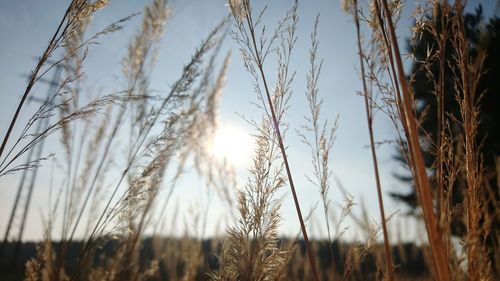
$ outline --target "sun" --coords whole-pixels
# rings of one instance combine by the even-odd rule
[[[253,141],[250,133],[240,126],[228,123],[221,123],[215,133],[211,149],[212,155],[219,160],[225,160],[229,164],[235,167],[245,167],[250,161],[251,155],[253,148]]]

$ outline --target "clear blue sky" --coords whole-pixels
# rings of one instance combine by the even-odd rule
[[[320,198],[316,188],[306,181],[304,174],[310,171],[309,151],[299,140],[294,131],[304,124],[303,114],[307,114],[304,92],[310,42],[309,37],[316,14],[320,13],[319,37],[320,41],[319,54],[324,60],[323,70],[319,81],[320,93],[324,100],[323,116],[333,120],[337,114],[341,117],[332,156],[332,170],[359,204],[362,197],[372,218],[379,220],[370,154],[366,147],[368,139],[362,98],[354,94],[361,86],[358,78],[354,28],[351,18],[341,11],[339,0],[303,0],[299,8],[300,23],[298,31],[299,37],[291,65],[297,72],[291,104],[286,121],[291,124],[287,140],[292,168],[302,206],[306,212]],[[28,73],[35,65],[35,57],[40,56],[65,9],[69,1],[55,0],[28,0],[24,1],[0,1],[0,136],[4,134],[25,86],[26,79],[20,75]],[[165,36],[161,43],[161,47],[156,68],[152,75],[151,88],[165,93],[170,83],[174,81],[200,41],[220,19],[229,12],[225,0],[180,0],[171,2],[175,14],[167,24]],[[85,88],[103,92],[117,90],[123,81],[121,77],[121,59],[126,53],[126,45],[141,21],[139,16],[128,23],[123,31],[102,38],[99,45],[93,46],[86,64]],[[248,116],[258,116],[258,111],[249,103],[255,100],[248,74],[244,71],[236,44],[228,37],[224,46],[224,50],[233,50],[227,85],[224,91],[220,110],[222,123],[238,127],[248,134],[253,131],[236,113]],[[57,172],[57,164],[46,163],[36,189],[25,235],[25,239],[38,239],[42,236],[40,213],[46,211],[48,196],[47,187],[52,166]],[[97,13],[87,34],[92,34],[114,21],[135,12],[141,11],[146,1],[115,1]],[[19,174],[0,179],[0,234],[3,234],[19,179]],[[392,145],[384,145],[379,150],[383,186],[386,191],[406,188],[393,179],[391,175],[395,168],[392,158],[395,150]],[[177,188],[176,197],[183,209],[204,200],[196,197],[203,183],[185,179],[183,188]],[[281,229],[283,234],[292,235],[299,231],[290,195],[285,195],[282,212],[284,219]],[[294,1],[271,1],[265,21],[268,27],[272,27]],[[376,118],[375,128],[377,140],[394,139],[393,127],[380,113]],[[401,39],[407,37],[411,12],[414,8],[412,1],[407,1],[400,28]],[[59,136],[50,138],[44,154],[60,153]],[[330,198],[337,203],[343,201],[334,181]],[[18,123],[22,124],[33,110],[33,105],[24,108]],[[385,201],[389,213],[401,208],[386,196]],[[493,1],[484,1],[486,16],[493,12]],[[40,86],[33,92],[35,96],[45,96],[45,86]],[[239,167],[240,184],[245,182],[246,168]],[[316,220],[314,229],[323,229],[321,220]],[[215,225],[217,221],[213,217],[207,224]],[[268,1],[254,1],[258,7]],[[317,217],[321,218],[321,210],[317,210]],[[476,1],[471,1],[470,6],[475,6]],[[282,194],[288,194],[288,188]]]

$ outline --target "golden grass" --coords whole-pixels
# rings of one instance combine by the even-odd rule
[[[25,280],[363,280],[409,280],[413,278],[440,280],[495,280],[493,253],[484,239],[491,233],[493,219],[485,206],[487,202],[482,157],[477,139],[480,115],[478,88],[487,54],[482,50],[474,60],[470,56],[465,31],[462,2],[430,1],[432,12],[429,18],[417,17],[415,38],[425,29],[439,42],[423,65],[432,77],[437,106],[437,141],[428,140],[421,124],[425,114],[418,116],[412,90],[412,79],[406,76],[395,27],[401,7],[400,1],[372,0],[368,9],[354,0],[344,1],[344,8],[353,16],[359,59],[361,88],[368,129],[380,215],[380,222],[371,222],[362,204],[362,218],[351,212],[355,204],[348,192],[344,192],[345,203],[337,217],[331,202],[330,163],[338,120],[322,120],[322,101],[318,86],[323,60],[319,59],[318,15],[312,33],[305,95],[309,110],[306,123],[298,133],[311,153],[313,174],[307,179],[318,187],[328,241],[310,241],[308,234],[314,211],[307,218],[303,215],[290,167],[295,163],[288,157],[285,139],[286,119],[295,73],[291,67],[299,22],[297,0],[268,36],[264,16],[266,9],[255,11],[250,0],[232,0],[228,2],[233,18],[232,39],[239,44],[242,61],[252,80],[261,117],[258,122],[248,121],[254,126],[256,146],[247,182],[241,190],[234,192],[234,171],[214,158],[200,142],[212,138],[218,124],[218,103],[226,80],[230,55],[226,55],[221,66],[217,69],[218,56],[229,17],[222,20],[201,43],[166,95],[154,95],[149,87],[149,79],[154,67],[161,37],[172,11],[165,0],[154,0],[145,7],[141,26],[129,43],[127,56],[123,59],[124,89],[82,105],[80,88],[82,67],[90,46],[99,36],[120,30],[127,18],[120,20],[85,41],[84,33],[93,13],[106,5],[107,1],[73,0],[35,68],[8,128],[0,149],[0,177],[21,170],[36,169],[45,158],[15,166],[19,158],[51,134],[61,132],[64,157],[65,184],[59,189],[46,221],[44,242],[38,245],[38,255],[25,264]],[[412,174],[429,245],[418,246],[391,242],[384,206],[373,123],[375,109],[386,113],[394,124],[403,155]],[[237,208],[233,223],[218,242],[205,243],[187,232],[178,240],[157,236],[163,230],[171,195],[192,156],[199,175],[205,177],[231,212]],[[11,144],[11,133],[34,84],[58,64],[64,64],[67,77],[61,84],[57,93],[40,106],[23,130],[20,139]],[[287,184],[290,188],[302,238],[288,241],[279,239],[278,228],[282,220],[277,192]],[[461,115],[455,120],[445,112],[445,65],[452,65],[452,76]],[[348,245],[340,239],[345,230],[343,223],[349,215],[363,232],[364,241]],[[453,245],[451,226],[460,208],[466,229],[462,252]],[[398,269],[416,260],[417,254],[430,271],[414,278]],[[207,209],[193,214],[194,222],[185,226],[200,237],[204,235]],[[458,178],[466,181],[465,201],[460,207],[452,202],[451,193]],[[435,150],[435,175],[429,175],[422,150],[430,146]],[[86,229],[75,262],[69,262],[69,251],[74,243],[76,232]],[[119,177],[108,183],[108,172],[115,164],[113,157],[125,150],[124,163],[118,164]],[[32,135],[32,126],[57,112],[59,121]],[[64,58],[51,65],[45,65],[52,52],[64,46]],[[275,81],[271,81],[267,62],[273,56],[277,61]],[[128,141],[121,152],[115,147],[118,135],[125,133]],[[59,220],[61,224],[61,240],[55,245],[52,231]],[[457,54],[448,60],[445,52],[450,41]],[[441,67],[434,78],[430,64],[436,60]],[[457,137],[450,127],[457,124],[463,129]],[[174,175],[166,189],[167,170]],[[146,239],[147,228],[153,228],[153,238]],[[107,245],[112,245],[109,253],[100,250]],[[52,105],[57,97],[62,97],[62,102]],[[86,214],[90,217],[86,225],[82,221]],[[381,234],[384,245],[376,243]]]

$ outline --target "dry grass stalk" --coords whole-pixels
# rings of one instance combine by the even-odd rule
[[[487,201],[482,196],[485,192],[483,186],[484,181],[482,172],[481,155],[479,155],[479,148],[476,142],[476,137],[479,124],[479,114],[478,101],[480,97],[476,96],[478,83],[483,72],[482,67],[485,56],[484,52],[479,52],[478,56],[474,62],[471,61],[469,53],[469,45],[466,40],[463,12],[464,7],[462,1],[456,1],[454,5],[455,15],[453,18],[452,28],[453,32],[452,43],[457,53],[455,58],[458,69],[455,73],[455,87],[460,95],[456,100],[459,102],[464,131],[465,157],[465,168],[467,188],[465,201],[467,234],[465,240],[466,245],[467,267],[467,277],[473,280],[483,280],[490,276],[491,265],[488,264],[487,252],[481,240],[481,235],[487,236],[489,232],[488,220],[483,221],[483,225],[480,224],[486,212],[483,202]]]
[[[233,36],[240,45],[245,66],[253,77],[254,81],[254,88],[259,95],[260,102],[263,102],[263,107],[270,118],[271,122],[284,164],[288,180],[294,201],[295,207],[306,245],[310,262],[312,272],[315,280],[319,280],[315,263],[315,259],[311,249],[304,221],[298,200],[282,135],[280,127],[282,115],[288,99],[287,93],[290,87],[290,83],[293,79],[294,74],[289,77],[288,68],[291,52],[296,41],[296,37],[295,32],[297,27],[298,17],[297,13],[298,3],[296,0],[293,9],[288,13],[286,18],[279,24],[277,30],[270,39],[265,39],[263,33],[261,38],[257,38],[256,29],[261,22],[265,8],[260,14],[254,23],[253,12],[249,0],[243,0],[241,1],[230,1],[230,5],[235,19],[237,30]],[[280,37],[282,27],[286,36],[283,36],[283,41],[278,49],[278,55],[280,68],[278,70],[278,79],[275,94],[270,91],[264,69],[264,61],[272,49],[274,41]],[[260,85],[262,85],[263,91],[261,89]]]
[[[374,0],[374,8],[379,27],[383,35],[393,75],[393,79],[397,94],[397,103],[399,116],[403,126],[408,146],[410,165],[414,174],[415,185],[418,193],[422,208],[433,259],[433,263],[438,280],[450,280],[448,263],[446,259],[446,252],[442,237],[442,231],[435,214],[433,210],[433,206],[430,182],[427,176],[419,141],[417,127],[417,123],[412,102],[412,98],[408,84],[405,77],[402,59],[392,17],[393,13],[388,4],[385,0],[380,1]]]
[[[319,188],[323,208],[324,218],[327,230],[328,244],[328,253],[331,262],[334,263],[332,248],[332,236],[330,224],[330,210],[331,200],[329,199],[331,171],[329,167],[330,155],[335,139],[335,132],[338,126],[338,118],[336,118],[333,125],[329,125],[327,120],[321,125],[320,115],[322,107],[323,101],[319,96],[318,81],[321,70],[324,61],[317,62],[317,55],[319,43],[318,34],[319,14],[316,18],[313,31],[311,34],[311,47],[309,53],[309,57],[310,69],[306,78],[307,82],[306,97],[310,116],[305,117],[307,124],[301,127],[306,132],[311,132],[313,135],[311,140],[303,133],[299,131],[298,133],[302,140],[309,148],[311,152],[313,171],[313,177],[305,175],[311,183]]]
[[[363,88],[362,96],[364,97],[366,117],[368,127],[370,142],[370,149],[372,157],[377,192],[379,208],[381,219],[381,224],[383,232],[384,244],[384,248],[386,269],[385,273],[389,281],[390,280],[394,280],[394,271],[390,246],[389,237],[387,229],[385,211],[383,202],[378,163],[375,145],[373,128],[374,108],[375,107],[373,94],[368,89],[366,78],[365,65],[365,56],[362,44],[361,32],[359,14],[360,12],[358,6],[357,0],[353,0],[351,10],[355,22],[357,39],[358,52],[360,63],[361,73],[361,77]]]

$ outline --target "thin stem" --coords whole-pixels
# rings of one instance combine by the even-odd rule
[[[30,80],[20,101],[6,133],[0,147],[0,158],[6,146],[8,140],[11,134],[20,112],[32,88],[36,81],[40,77],[37,77],[38,73],[48,58],[50,54],[54,49],[55,44],[61,37],[60,31],[70,12],[74,5],[73,1],[72,1],[66,11],[62,19],[59,24],[57,29],[43,54],[34,70],[31,75]],[[64,28],[62,35],[66,30]]]
[[[368,92],[365,75],[365,69],[363,59],[363,49],[361,43],[361,39],[359,17],[357,5],[357,1],[355,0],[354,3],[354,12],[353,12],[356,29],[358,53],[360,62],[362,83],[363,87],[363,93],[365,105],[366,117],[370,140],[370,147],[373,163],[374,172],[375,176],[379,207],[384,240],[384,249],[386,260],[386,269],[387,275],[390,281],[394,280],[393,266],[392,257],[387,230],[386,219],[382,195],[378,164],[377,156],[375,148],[373,125],[373,107],[371,102],[371,98],[368,97],[369,93]]]
[[[420,198],[429,241],[434,261],[434,265],[438,280],[450,280],[449,274],[448,263],[445,257],[445,250],[441,234],[442,234],[434,212],[431,191],[430,183],[426,173],[425,164],[419,142],[417,128],[416,119],[411,102],[411,96],[405,75],[400,52],[392,19],[391,13],[386,0],[381,0],[384,13],[387,23],[390,37],[393,48],[389,56],[394,56],[398,75],[397,79],[403,95],[403,99],[398,99],[398,103],[402,103],[403,112],[405,113],[405,117],[402,121],[406,126],[406,135],[408,140],[411,141],[409,148],[413,168],[415,172],[415,179],[417,188]],[[378,6],[378,0],[374,1]]]
[[[315,264],[315,259],[311,249],[310,243],[298,199],[290,168],[286,151],[280,130],[278,121],[267,83],[266,76],[265,77],[262,61],[257,46],[254,29],[249,16],[247,16],[246,21],[248,25],[254,50],[257,65],[264,87],[268,104],[270,109],[272,120],[279,146],[283,159],[294,202],[297,214],[300,224],[308,255],[311,268],[313,274],[314,280],[319,281],[319,276]],[[246,8],[249,14],[249,7]]]

